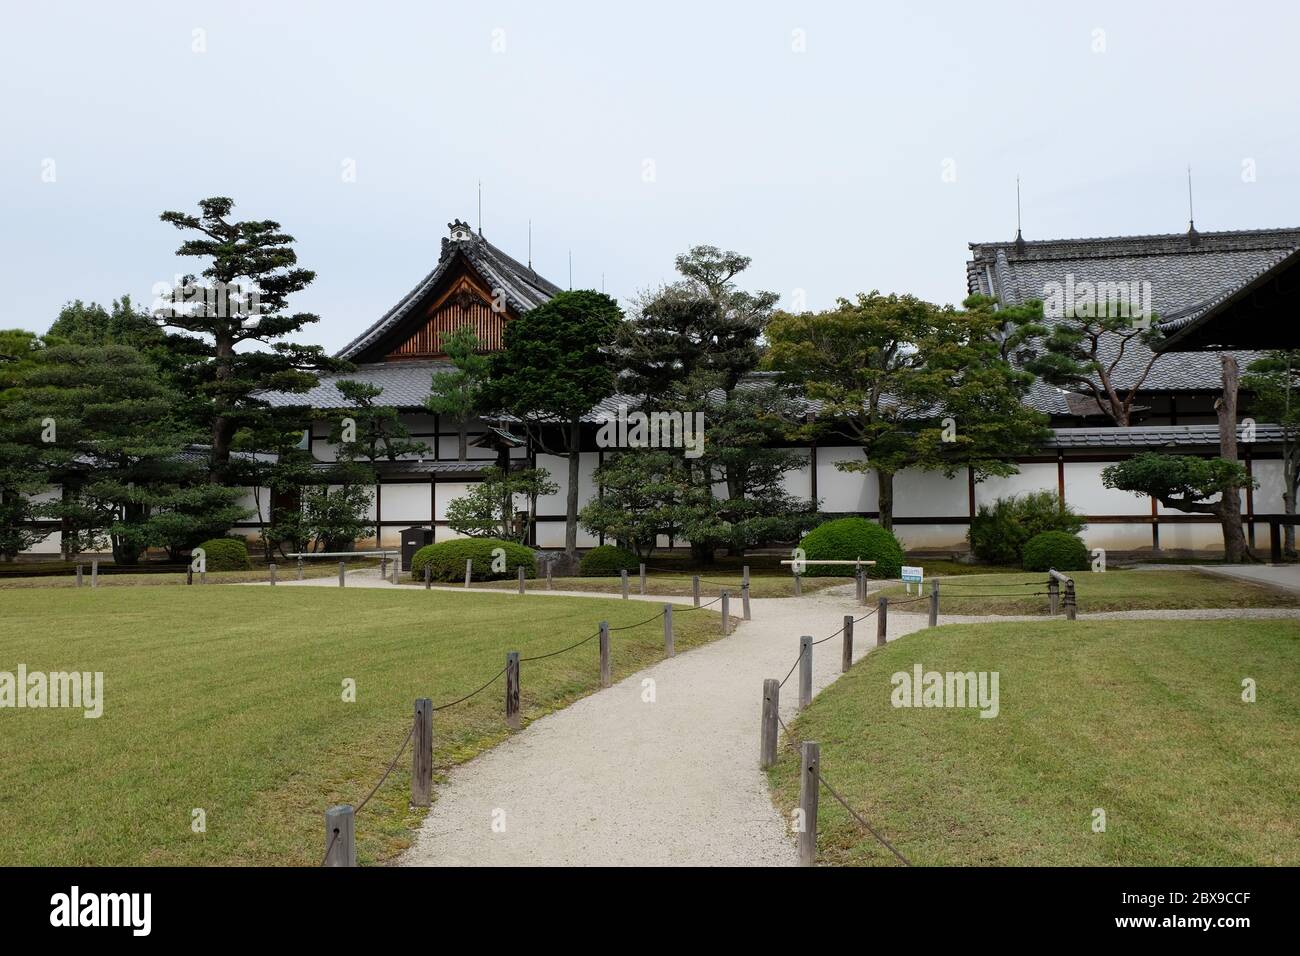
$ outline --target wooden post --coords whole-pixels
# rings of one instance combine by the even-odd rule
[[[812,694],[812,656],[813,652],[812,637],[804,634],[800,639],[799,674],[799,693],[798,704],[800,711],[811,704]]]
[[[794,596],[801,596],[802,592],[801,579],[802,575],[795,571],[793,578],[793,592]]]
[[[303,580],[305,576],[305,570],[303,558],[299,557],[297,559],[296,568],[297,580]]]
[[[505,704],[506,714],[506,721],[509,728],[517,731],[520,727],[520,692],[519,651],[507,652],[506,665]]]
[[[694,607],[699,608],[701,605],[701,584],[699,575],[695,575],[692,579],[692,584]]]
[[[380,574],[381,580],[386,580],[388,576],[388,557],[386,553],[381,553],[381,559]]]
[[[800,865],[805,866],[814,866],[816,857],[818,803],[820,782],[819,773],[819,746],[818,742],[804,741],[801,746],[800,800],[801,822],[802,828],[798,834],[798,850]]]
[[[862,604],[863,599],[862,588],[862,580],[861,571],[856,568],[854,573],[855,583],[855,600]]]
[[[1076,620],[1076,613],[1077,609],[1075,587],[1073,580],[1066,581],[1064,601],[1066,619],[1070,621]]]
[[[91,582],[91,588],[98,588],[98,559],[92,559]]]
[[[772,766],[776,761],[778,735],[779,681],[775,679],[765,679],[763,685],[763,697],[760,742],[760,769],[766,769]]]
[[[866,606],[868,602],[868,597],[869,591],[867,583],[867,576],[865,572],[860,572],[859,578],[860,580],[860,598],[859,602],[861,606]]]
[[[186,585],[193,585],[193,567],[187,567],[186,576]]]
[[[394,557],[392,564],[392,574],[391,581],[394,585],[398,585],[400,582],[401,562],[399,557]]]
[[[411,786],[411,807],[428,807],[431,803],[432,779],[432,751],[433,747],[432,730],[433,709],[431,699],[421,698],[414,701],[414,720]]]
[[[602,688],[610,687],[611,682],[611,671],[609,631],[608,621],[601,621],[599,627],[599,649],[600,671],[600,683]]]
[[[620,572],[620,577],[621,595],[623,600],[629,600],[629,586],[628,573],[626,569],[622,569]]]
[[[852,615],[845,615],[843,619],[842,673],[847,673],[852,665],[854,626],[855,620]]]
[[[675,652],[672,611],[673,611],[672,605],[665,603],[663,607],[665,658],[675,656]]]
[[[346,567],[344,561],[340,561],[339,565],[338,575],[339,587],[345,587],[346,575]]]
[[[325,813],[325,845],[326,855],[324,861],[326,867],[356,867],[355,829],[354,806],[345,804],[331,807]]]
[[[206,569],[200,571],[200,585],[206,585]]]
[[[1282,560],[1282,542],[1280,521],[1269,521],[1270,547],[1270,562],[1274,564],[1280,564]]]
[[[722,635],[725,636],[729,635],[729,592],[724,589],[721,593],[721,619]]]
[[[466,559],[466,565],[464,583],[464,587],[468,589],[470,586],[472,578],[472,559]]]
[[[639,583],[640,593],[643,597],[646,593],[647,581],[646,566],[644,562],[641,562],[639,566]]]
[[[1049,615],[1057,615],[1059,608],[1059,581],[1053,576],[1049,576],[1047,584],[1047,593],[1049,600]]]
[[[742,597],[743,619],[747,621],[751,619],[750,594],[750,588],[747,580],[742,583]]]
[[[742,587],[747,588],[750,583],[750,566],[745,564],[742,568]]]
[[[877,621],[877,638],[876,642],[878,647],[885,646],[887,639],[887,626],[888,598],[882,595],[878,600]]]
[[[426,590],[431,589],[431,564],[426,564],[424,568],[423,579],[424,577],[424,586]]]
[[[939,582],[936,580],[932,580],[929,607],[929,627],[935,627],[938,623],[940,595],[939,590]]]
[[[553,562],[547,560],[546,565],[546,590],[552,590],[552,580]]]
[[[274,562],[269,565],[269,582],[271,586],[275,586],[277,583],[277,566]]]
[[[83,585],[83,565],[79,563],[75,567],[76,587],[81,588]]]
[[[522,565],[517,568],[518,586],[518,592],[521,596],[526,593],[525,580],[525,570]]]

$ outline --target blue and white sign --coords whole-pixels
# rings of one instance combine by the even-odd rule
[[[905,590],[910,593],[910,584],[915,582],[918,586],[918,595],[920,591],[923,581],[923,568],[915,566],[903,566],[901,569],[901,579],[905,584]]]

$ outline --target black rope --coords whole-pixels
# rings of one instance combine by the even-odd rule
[[[659,613],[637,624],[608,628],[611,632],[632,629],[639,627],[652,622],[665,615],[662,610]]]
[[[1038,580],[1026,582],[968,582],[963,579],[942,579],[940,583],[942,591],[952,587],[960,588],[965,587],[1009,587],[1036,586],[1042,583]]]
[[[369,801],[388,778],[407,747],[413,736],[415,728],[414,720],[397,753],[380,779],[368,794],[354,810],[354,815],[359,814]]]
[[[340,835],[340,831],[336,828],[321,863],[321,867],[325,866]]]
[[[693,606],[691,607],[682,609],[682,612],[707,608],[717,603],[721,600],[721,594],[719,597],[707,603],[699,605],[698,607]]]
[[[505,673],[506,668],[504,667],[487,682],[474,691],[461,698],[433,708],[434,712],[440,711],[462,703],[470,699],[490,686]]]
[[[589,642],[600,634],[599,630],[588,637],[559,650],[545,654],[528,657],[524,658],[520,657],[520,663],[542,660],[559,655],[583,645]]]

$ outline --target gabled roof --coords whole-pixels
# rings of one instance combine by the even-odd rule
[[[458,264],[464,264],[477,273],[487,287],[501,293],[507,306],[518,315],[547,301],[562,290],[470,229],[467,224],[457,220],[449,225],[453,237],[443,239],[438,263],[424,279],[374,324],[337,353],[338,358],[354,359],[396,327],[421,303],[434,292],[443,278],[451,273]]]
[[[1095,283],[1150,282],[1153,311],[1162,322],[1175,320],[1225,296],[1247,279],[1273,267],[1300,247],[1300,228],[1054,240],[970,243],[972,258],[967,264],[968,291],[994,297],[1008,305],[1044,298],[1049,283],[1065,283],[1067,277]],[[1147,377],[1144,391],[1195,391],[1218,390],[1221,366],[1216,356],[1190,353],[1161,357]],[[1123,389],[1136,380],[1152,357],[1149,347],[1130,341],[1116,370],[1116,384]],[[1058,415],[1072,414],[1067,394],[1037,382],[1030,399],[1039,410]],[[1103,358],[1117,354],[1118,336],[1103,340]],[[1253,356],[1241,355],[1243,368]]]
[[[1247,346],[1262,348],[1294,348],[1300,345],[1300,327],[1294,318],[1296,292],[1300,287],[1300,250],[1295,250],[1261,269],[1240,283],[1205,302],[1160,322],[1159,329],[1167,337],[1156,346],[1159,352]]]

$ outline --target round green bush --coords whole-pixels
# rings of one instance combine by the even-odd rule
[[[981,505],[967,533],[972,552],[979,560],[993,564],[1014,565],[1022,562],[1025,544],[1038,533],[1049,531],[1057,531],[1075,534],[1086,527],[1084,519],[1067,506],[1062,508],[1057,491],[1043,490],[996,499],[992,505]]]
[[[877,564],[867,569],[870,577],[895,578],[900,577],[904,556],[903,548],[895,536],[878,524],[859,517],[849,517],[825,522],[806,534],[799,543],[806,559],[841,560],[873,560]],[[841,565],[810,565],[804,569],[804,574],[810,576],[852,576],[854,569]]]
[[[230,571],[251,570],[252,566],[245,541],[229,538],[215,538],[203,542],[197,546],[205,552],[206,571]]]
[[[631,572],[639,571],[640,560],[635,554],[626,549],[611,545],[603,545],[591,549],[582,556],[579,567],[579,573],[583,576],[598,576],[615,575],[624,570]]]
[[[466,560],[472,560],[472,581],[498,580],[517,577],[517,568],[524,568],[526,578],[536,577],[536,560],[533,550],[519,544],[494,538],[470,537],[426,546],[418,550],[412,558],[411,575],[414,580],[422,580],[425,566],[430,566],[432,580],[442,582],[463,582]],[[494,570],[493,566],[497,548],[504,552],[504,570]]]
[[[1053,568],[1060,571],[1086,570],[1089,566],[1089,554],[1083,541],[1076,535],[1060,531],[1048,531],[1037,534],[1027,542],[1024,548],[1023,568],[1027,571],[1046,571]]]

